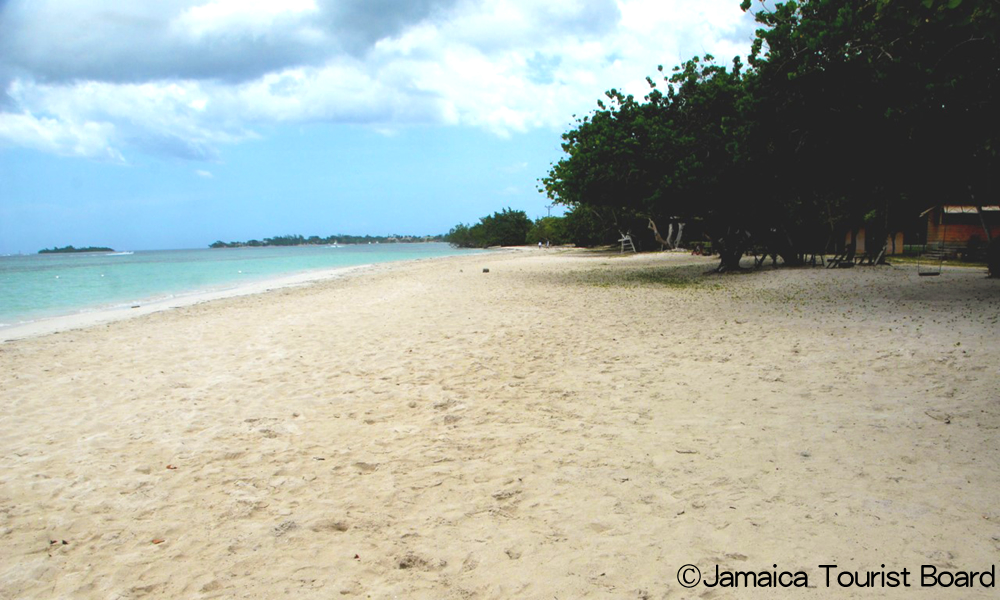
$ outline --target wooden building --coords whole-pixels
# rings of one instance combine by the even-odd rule
[[[886,251],[886,255],[895,255],[903,253],[903,232],[897,232],[883,239],[873,240],[868,240],[866,230],[863,226],[858,232],[856,242],[856,253],[861,254],[869,253],[876,254],[881,252],[884,244]],[[845,248],[850,242],[850,232],[845,235]]]
[[[926,219],[926,243],[928,247],[946,248],[956,252],[967,250],[975,253],[984,249],[989,240],[985,230],[988,228],[993,239],[1000,235],[1000,205],[983,206],[981,216],[976,206],[962,205],[938,205],[928,209],[920,215]]]

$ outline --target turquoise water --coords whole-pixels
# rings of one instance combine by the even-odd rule
[[[165,299],[181,294],[231,289],[241,285],[287,275],[367,264],[445,256],[471,252],[453,248],[444,243],[418,243],[414,244],[380,244],[331,247],[319,246],[140,251],[129,254],[92,253],[35,255],[0,257],[0,328],[44,318]]]

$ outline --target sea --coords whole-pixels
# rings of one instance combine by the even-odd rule
[[[322,246],[268,247],[72,253],[0,256],[0,328],[12,327],[44,319],[95,311],[110,310],[212,292],[223,292],[282,277],[370,264],[423,259],[482,251],[457,249],[445,243],[392,243],[378,244]]]

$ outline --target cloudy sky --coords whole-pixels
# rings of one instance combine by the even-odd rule
[[[544,217],[548,200],[537,191],[537,181],[560,156],[560,135],[612,86],[644,95],[646,77],[698,54],[711,53],[724,63],[748,51],[754,25],[735,0],[178,0],[167,2],[104,0],[0,0],[0,253],[31,252],[53,245],[109,245],[119,249],[200,248],[218,239],[239,240],[285,234],[444,233],[451,227],[508,206]]]

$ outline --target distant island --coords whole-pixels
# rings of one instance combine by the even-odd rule
[[[97,252],[114,252],[113,248],[103,247],[90,247],[76,248],[71,245],[62,248],[56,247],[49,249],[42,249],[37,254],[63,253],[74,253]]]
[[[230,242],[216,241],[208,247],[213,248],[262,247],[277,246],[332,245],[343,244],[396,243],[414,243],[441,242],[445,241],[444,235],[426,236],[397,235],[389,236],[376,236],[334,235],[326,237],[314,236],[306,237],[299,235],[286,235],[260,240],[251,240],[244,242]]]

